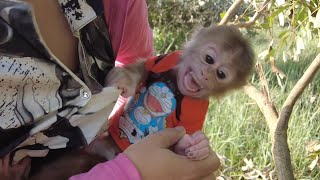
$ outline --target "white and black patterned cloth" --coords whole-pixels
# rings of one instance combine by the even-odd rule
[[[27,155],[33,157],[33,168],[40,164],[53,158],[65,151],[81,147],[91,142],[96,135],[106,127],[108,117],[119,94],[117,88],[103,87],[103,80],[107,73],[114,65],[114,57],[103,13],[103,6],[101,0],[90,1],[82,0],[59,0],[60,5],[75,36],[79,38],[79,53],[80,71],[78,77],[74,74],[61,63],[45,46],[40,34],[37,30],[35,20],[31,6],[27,3],[17,0],[0,0],[0,158],[11,152],[13,161],[18,161]]]

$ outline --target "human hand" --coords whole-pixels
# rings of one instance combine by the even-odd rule
[[[175,128],[168,128],[162,131],[157,132],[148,136],[144,139],[139,142],[128,147],[124,152],[127,156],[135,165],[144,180],[161,180],[166,179],[168,180],[173,179],[186,180],[201,179],[212,175],[213,172],[219,168],[220,163],[219,159],[210,147],[210,152],[207,158],[198,161],[194,161],[185,156],[179,155],[169,149],[173,145],[177,143],[185,134],[185,129],[181,127],[177,127]]]
[[[186,156],[191,159],[194,160],[200,160],[204,159],[208,157],[210,152],[210,147],[209,142],[205,134],[201,131],[198,131],[191,135],[185,134],[183,138],[174,146],[174,151],[178,154]]]
[[[27,179],[28,175],[29,175],[31,159],[28,157],[25,158],[21,160],[18,164],[14,165],[11,165],[10,162],[10,157],[11,156],[7,155],[1,159],[0,160],[0,179],[3,180],[18,180]]]

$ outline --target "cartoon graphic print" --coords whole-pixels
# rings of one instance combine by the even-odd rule
[[[126,135],[130,143],[136,143],[144,137],[155,132],[162,130],[165,128],[166,121],[165,120],[167,116],[171,114],[174,110],[176,106],[176,100],[171,90],[162,82],[156,82],[149,86],[148,89],[145,87],[141,89],[139,94],[137,94],[135,100],[132,101],[129,107],[120,118],[119,123],[119,127]]]

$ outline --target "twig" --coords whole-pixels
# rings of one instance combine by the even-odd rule
[[[260,17],[266,9],[268,4],[271,1],[269,0],[265,0],[263,3],[261,8],[259,9],[261,10],[257,10],[253,16],[251,17],[249,21],[242,23],[237,23],[234,25],[240,28],[246,28],[250,26],[254,25],[255,21],[259,18],[260,18]]]
[[[273,140],[273,134],[276,128],[278,116],[278,113],[272,102],[270,102],[266,96],[260,91],[251,84],[248,84],[243,88],[246,93],[251,99],[255,100],[256,103],[266,119],[267,123],[271,133]]]
[[[259,78],[263,87],[263,92],[268,99],[268,102],[271,102],[271,98],[269,89],[268,85],[268,81],[267,80],[264,72],[260,61],[258,61],[256,65],[256,71],[258,72]]]
[[[235,13],[237,12],[244,0],[236,0],[230,7],[223,18],[220,22],[219,25],[223,25],[227,24],[231,17],[234,16]]]

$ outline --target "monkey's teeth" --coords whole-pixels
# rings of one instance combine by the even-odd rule
[[[198,81],[196,77],[195,77],[193,72],[190,72],[190,73],[192,77],[194,82],[198,85],[200,89],[203,89],[203,87]]]
[[[200,86],[199,85],[195,80],[194,75],[193,77],[192,72],[188,72],[190,73],[187,73],[184,79],[184,83],[185,87],[189,90],[188,91],[196,92],[200,90]]]

